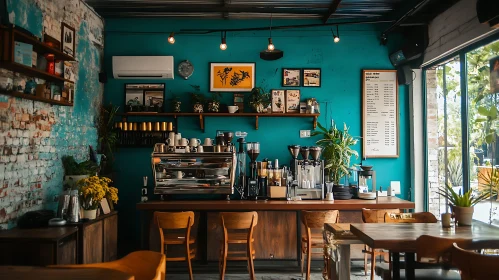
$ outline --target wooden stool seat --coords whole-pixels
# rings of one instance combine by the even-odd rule
[[[301,271],[303,277],[304,256],[307,255],[307,267],[306,280],[310,280],[311,258],[312,254],[319,254],[324,255],[323,250],[324,243],[322,233],[312,233],[311,230],[314,229],[319,229],[324,230],[324,223],[337,223],[339,219],[339,210],[332,210],[330,211],[302,211],[301,216],[302,222],[305,227],[306,235],[302,236],[301,243],[302,254],[301,257]],[[313,253],[311,249],[318,248],[322,249],[319,253]]]
[[[189,279],[193,280],[193,277],[191,260],[195,258],[195,250],[190,248],[190,245],[195,243],[195,238],[190,237],[190,232],[194,222],[195,214],[191,211],[186,212],[155,212],[154,214],[157,226],[158,226],[161,242],[161,253],[167,253],[168,249],[164,250],[167,245],[185,245],[185,257],[170,257],[166,256],[166,261],[186,261],[188,265],[189,275]],[[177,232],[173,233],[163,232],[167,230],[175,230],[173,231],[185,230],[184,234]]]
[[[223,231],[223,237],[220,254],[220,279],[224,279],[225,275],[227,260],[244,260],[248,262],[248,269],[251,280],[255,280],[254,267],[255,251],[253,248],[253,244],[254,240],[253,235],[254,228],[258,221],[258,214],[255,212],[220,212],[220,218]],[[242,251],[229,251],[229,244],[246,244],[246,250]],[[248,232],[241,233],[242,230],[246,230]]]
[[[179,234],[167,233],[169,234],[164,234],[164,244],[171,245],[178,245],[185,244],[185,235],[183,236]],[[189,243],[192,244],[194,244],[196,240],[192,237],[189,238]]]

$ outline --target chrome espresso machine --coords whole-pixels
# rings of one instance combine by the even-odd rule
[[[324,176],[324,161],[319,159],[322,151],[321,147],[314,146],[310,147],[302,147],[298,145],[289,145],[288,149],[292,157],[290,164],[293,180],[292,186],[290,191],[294,193],[294,197],[299,197],[302,199],[324,199],[324,187],[325,183]],[[299,155],[301,155],[301,159],[297,159]],[[312,159],[308,159],[310,155]]]

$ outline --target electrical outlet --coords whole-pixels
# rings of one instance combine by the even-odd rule
[[[306,138],[310,137],[310,135],[311,131],[309,130],[300,130],[300,138]]]

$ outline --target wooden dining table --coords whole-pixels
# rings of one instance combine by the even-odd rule
[[[399,253],[405,253],[406,271],[406,279],[415,279],[415,273],[414,269],[416,246],[416,239],[423,235],[428,235],[441,237],[465,239],[471,240],[471,243],[478,248],[499,248],[499,228],[475,220],[471,226],[454,226],[449,228],[445,228],[439,223],[396,223],[392,224],[380,223],[363,223],[350,225],[350,231],[355,235],[363,242],[373,249],[383,249],[388,250],[392,253],[393,261],[393,280],[400,279],[400,272]]]

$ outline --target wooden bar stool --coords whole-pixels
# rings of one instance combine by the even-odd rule
[[[325,223],[337,223],[339,219],[339,210],[332,210],[330,211],[301,211],[301,218],[302,222],[305,227],[306,234],[302,236],[301,243],[302,254],[301,259],[301,272],[303,277],[304,256],[307,255],[307,266],[306,279],[309,280],[310,278],[311,258],[312,254],[323,254],[324,243],[322,231]],[[311,251],[315,248],[320,248],[322,251],[315,253]],[[319,232],[311,232],[318,229],[322,230]]]
[[[161,242],[161,253],[166,254],[166,261],[187,261],[189,273],[189,279],[193,280],[193,276],[191,260],[195,257],[195,250],[191,249],[191,245],[195,243],[195,239],[190,236],[191,227],[194,225],[194,212],[190,211],[186,212],[154,212],[156,222],[158,226]],[[167,252],[168,250],[167,245],[185,245],[186,253],[186,257],[168,257]],[[173,233],[165,233],[164,230],[171,231],[178,231]],[[180,230],[185,230],[185,233],[177,232]]]
[[[382,256],[386,263],[387,258],[389,262],[390,272],[391,274],[391,264],[390,260],[389,253],[383,250],[379,249],[374,250],[370,248],[366,245],[364,245],[364,263],[365,275],[367,275],[368,265],[367,259],[369,254],[371,259],[371,275],[370,279],[374,280],[375,269],[376,261],[376,256]],[[387,213],[400,213],[400,209],[367,209],[363,208],[362,211],[362,219],[364,223],[384,223],[385,215]]]
[[[220,264],[220,279],[223,280],[225,276],[226,266],[227,260],[248,260],[248,270],[250,275],[250,279],[254,280],[255,278],[253,261],[255,257],[255,252],[253,248],[253,244],[254,240],[253,235],[254,228],[257,224],[258,220],[258,213],[253,211],[253,212],[220,212],[221,223],[223,230],[223,240],[221,245]],[[228,251],[229,244],[246,244],[246,251]]]

